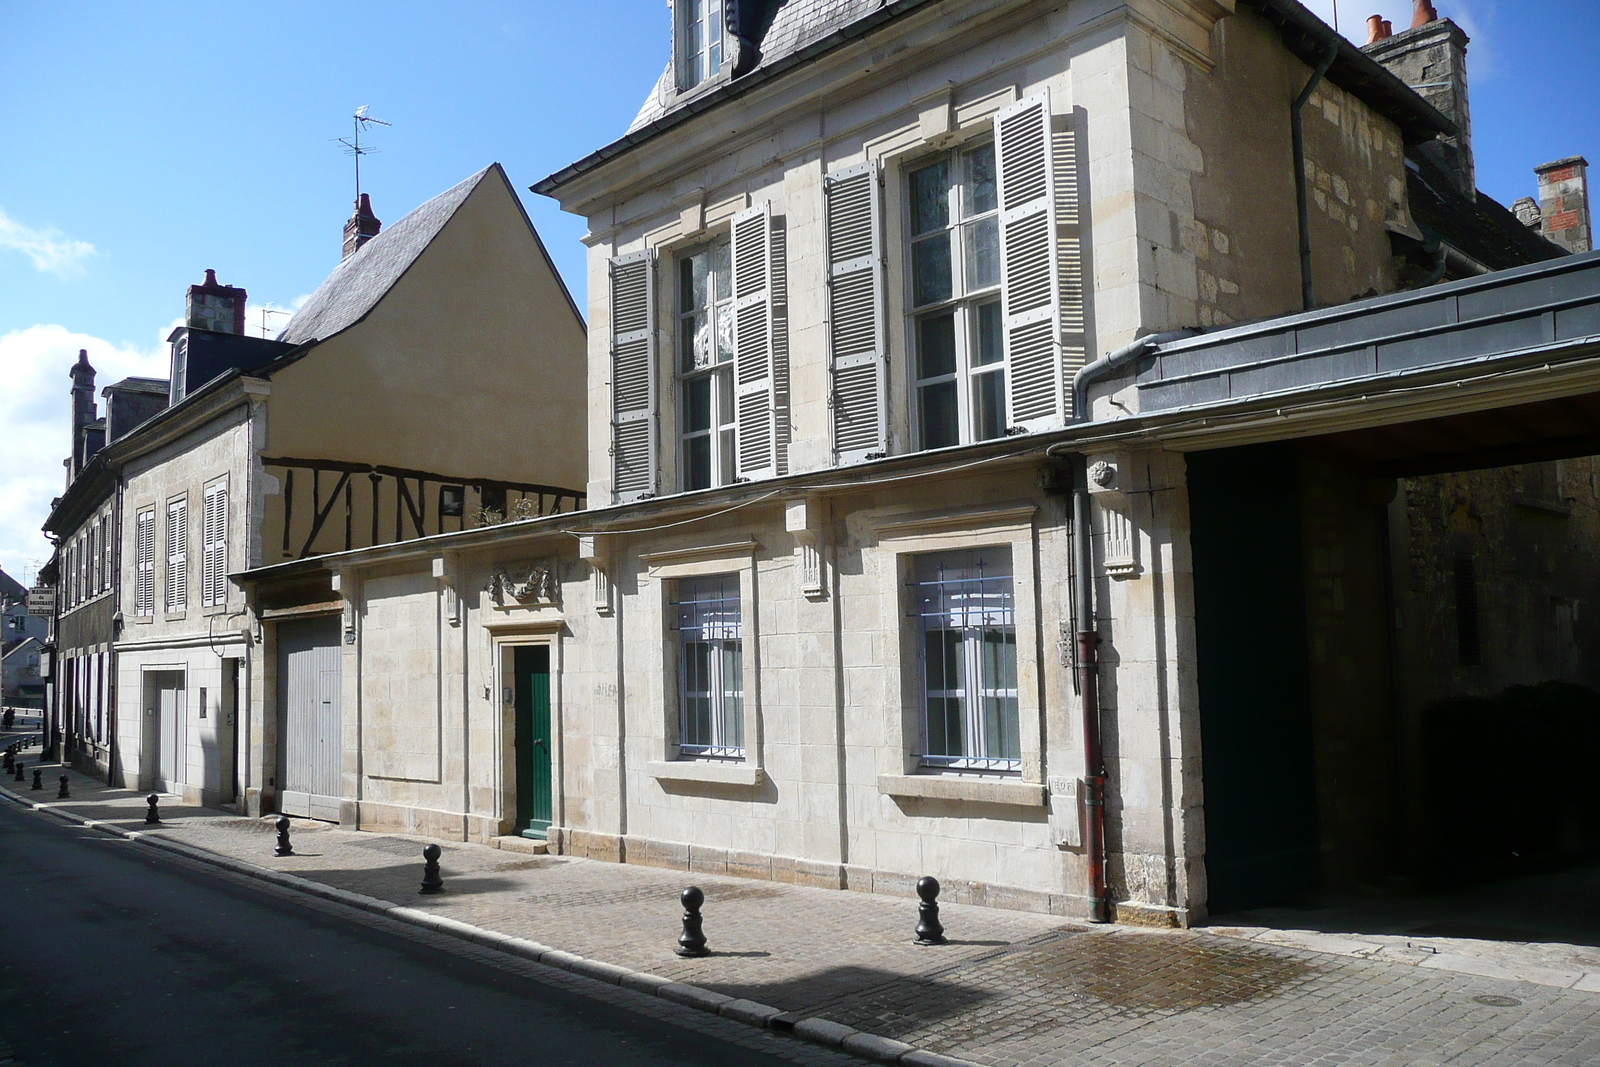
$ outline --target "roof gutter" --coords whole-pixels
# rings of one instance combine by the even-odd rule
[[[1082,367],[1075,373],[1072,381],[1074,422],[1094,422],[1088,406],[1088,389],[1090,384],[1137,360],[1159,345],[1193,336],[1200,331],[1190,329],[1182,329],[1168,332],[1148,334]]]

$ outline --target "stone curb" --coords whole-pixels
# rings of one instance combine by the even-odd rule
[[[690,984],[557,950],[542,944],[324,884],[292,874],[267,869],[211,851],[60,810],[54,803],[30,800],[0,786],[0,797],[30,811],[168,852],[243,876],[413,925],[608,984],[616,985],[758,1028],[768,1029],[880,1063],[917,1067],[981,1067],[971,1061],[928,1051],[899,1041],[871,1034],[819,1017],[804,1017],[753,1001],[735,998]]]

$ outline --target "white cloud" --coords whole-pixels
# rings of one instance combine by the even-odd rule
[[[54,273],[63,278],[84,273],[83,260],[95,254],[96,250],[92,244],[69,238],[53,227],[36,228],[27,226],[11,218],[0,208],[0,249],[7,249],[20,252],[30,257],[37,271]]]
[[[258,304],[252,301],[247,301],[245,334],[252,336],[275,338],[286,326],[293,314],[299,310],[309,298],[310,294],[302,294],[287,305],[283,305],[273,301]]]
[[[32,568],[48,558],[52,548],[39,529],[48,516],[51,499],[61,494],[66,484],[62,462],[70,449],[70,369],[82,348],[96,370],[96,400],[105,411],[98,390],[127,376],[166,377],[169,357],[163,345],[144,350],[113,343],[57,325],[38,325],[0,335],[0,566],[19,581],[31,576]]]

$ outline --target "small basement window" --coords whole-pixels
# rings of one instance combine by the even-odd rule
[[[439,490],[439,515],[444,516],[460,517],[464,515],[465,505],[465,487],[460,485],[442,485]]]

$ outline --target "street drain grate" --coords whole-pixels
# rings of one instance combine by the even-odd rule
[[[421,859],[423,849],[428,842],[396,838],[377,838],[370,840],[359,840],[352,843],[357,847],[386,854]],[[456,850],[446,847],[441,847],[442,853],[448,855]]]
[[[1511,1007],[1520,1006],[1523,1002],[1516,998],[1503,995],[1478,995],[1471,998],[1473,1002],[1483,1005],[1497,1007]]]

